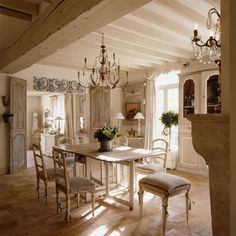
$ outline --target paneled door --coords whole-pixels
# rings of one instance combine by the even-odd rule
[[[90,113],[91,133],[91,142],[93,142],[93,135],[96,130],[105,126],[109,126],[110,124],[110,89],[107,87],[103,87],[101,86],[94,89],[90,88]]]
[[[26,98],[27,84],[26,80],[18,79],[19,78],[10,77],[10,112],[14,115],[11,123],[10,136],[10,173],[14,173],[27,168],[26,147]]]

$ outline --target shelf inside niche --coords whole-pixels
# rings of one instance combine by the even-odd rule
[[[184,109],[193,109],[195,107],[193,106],[184,106]]]
[[[220,107],[222,105],[220,104],[208,104],[207,107]]]

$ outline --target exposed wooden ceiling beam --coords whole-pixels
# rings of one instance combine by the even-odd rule
[[[58,60],[52,59],[54,60],[48,59],[44,59],[38,63],[36,64],[42,65],[53,66],[60,67],[68,69],[76,70],[78,69],[78,65],[74,65],[68,62],[69,61],[62,60],[64,61],[60,60]],[[128,68],[128,72],[129,71],[135,70],[134,71],[141,69],[150,69],[150,65],[146,66],[143,66],[139,64],[138,65],[134,65],[134,66]],[[122,71],[126,71],[126,68],[121,68]],[[76,79],[78,78],[73,78]],[[155,68],[154,66],[153,68]]]
[[[24,13],[14,10],[10,9],[0,6],[0,14],[16,18],[27,21],[31,21],[30,22],[32,21],[32,16],[28,14]]]
[[[176,12],[186,18],[187,18],[192,21],[195,22],[197,21],[199,24],[205,25],[206,23],[206,18],[205,16],[200,14],[194,10],[195,9],[189,7],[185,5],[180,2],[178,2],[175,0],[156,0],[154,1],[158,4],[162,4],[166,7],[168,7],[172,10],[170,11]]]
[[[97,48],[95,49],[90,47],[86,47],[86,45],[82,44],[81,43],[81,48],[72,48],[74,49],[67,48],[67,50],[60,50],[52,55],[41,61],[49,60],[57,62],[60,61],[69,61],[76,67],[74,68],[78,68],[78,66],[83,67],[84,63],[84,59],[86,56],[87,60],[88,67],[92,67],[94,64],[95,57],[98,56],[99,52]],[[163,65],[167,64],[163,61],[157,59],[155,60],[152,58],[141,57],[136,54],[126,53],[128,52],[124,51],[118,54],[120,55],[116,57],[120,59],[120,64],[122,68],[127,67],[125,68],[131,67],[131,69],[133,65],[142,65],[150,68],[150,64],[157,65]],[[117,54],[118,53],[114,50],[111,51]]]
[[[62,48],[89,33],[140,7],[151,0],[125,0],[127,1],[119,0],[70,0],[66,1],[62,0],[55,0],[32,24],[32,26],[9,48],[0,54],[1,61],[0,62],[0,68],[2,72],[14,73],[27,67],[54,53],[58,48]]]
[[[154,40],[158,43],[158,42],[165,43],[168,45],[178,47],[184,49],[188,49],[188,45],[186,44],[190,41],[184,36],[185,37],[178,36],[180,37],[173,37],[173,35],[166,33],[168,32],[164,32],[161,30],[153,29],[152,27],[145,25],[145,27],[141,24],[131,20],[123,18],[121,18],[117,21],[115,21],[111,24],[110,25],[125,29],[125,30],[129,32],[133,32],[143,38],[148,38]],[[182,43],[185,42],[187,43]]]
[[[211,5],[219,10],[220,10],[220,0],[204,0]]]
[[[145,48],[126,42],[128,43],[126,43],[107,37],[105,37],[105,45],[107,46],[108,50],[111,48],[115,48],[119,50],[126,50],[128,55],[130,51],[132,53],[137,53],[137,51],[140,55],[145,57],[145,56],[157,58],[161,60],[166,60],[172,62],[176,62],[177,60],[177,58],[166,54],[154,51],[150,49]],[[82,39],[82,40],[87,42],[90,43],[91,46],[95,45],[98,51],[100,44],[101,46],[101,42],[98,41],[98,35],[92,34],[91,34]],[[119,55],[116,56],[119,57]]]
[[[137,33],[133,32],[128,32],[125,27],[123,28],[117,28],[110,24],[110,25],[103,28],[100,30],[110,37],[112,37],[118,39],[124,39],[121,41],[126,42],[132,43],[135,45],[150,49],[159,52],[178,57],[186,58],[190,57],[191,53],[190,54],[188,50],[184,49],[177,48],[164,42],[159,42],[154,39],[156,38],[147,38],[145,37],[141,38]]]
[[[10,9],[11,10],[16,10],[14,11],[25,13],[34,16],[38,15],[38,5],[30,2],[28,2],[21,0],[22,1],[16,0],[0,0],[0,6],[6,8]]]
[[[170,20],[167,18],[151,11],[144,8],[139,8],[141,9],[138,9],[132,13],[131,14],[137,17],[145,19],[145,20],[151,24],[157,24],[165,29],[167,29],[171,31],[176,32],[179,34],[184,35],[190,35],[192,32],[192,26],[191,29],[186,27],[184,24],[181,24],[174,19]]]

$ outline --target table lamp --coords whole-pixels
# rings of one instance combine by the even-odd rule
[[[125,118],[121,112],[119,112],[115,117],[116,120],[117,118],[118,122],[118,134],[120,134],[120,124],[121,120],[125,119]]]
[[[141,135],[141,120],[146,118],[144,116],[141,112],[137,112],[133,119],[137,119],[138,121],[138,127],[137,136],[140,137]]]

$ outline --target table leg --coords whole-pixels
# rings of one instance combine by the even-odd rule
[[[106,175],[105,173],[106,177],[106,181],[105,179],[106,187],[106,197],[110,196],[109,195],[109,162],[105,162],[105,169]]]
[[[90,158],[86,157],[85,171],[85,178],[86,178],[90,179],[91,175],[90,177],[90,166],[89,159]]]
[[[132,159],[130,162],[129,180],[129,198],[130,206],[130,210],[133,210],[134,194],[134,162]]]

